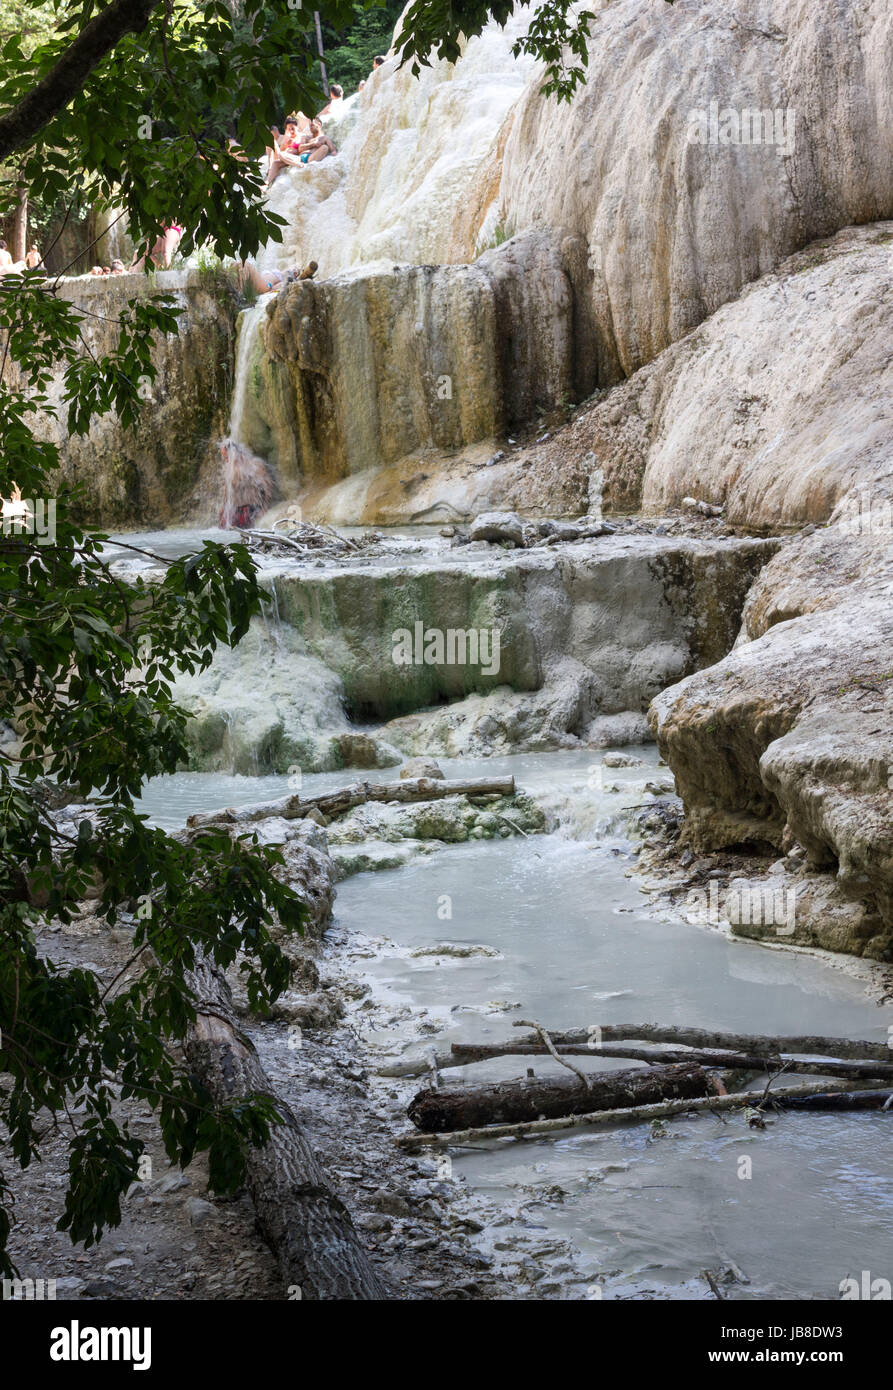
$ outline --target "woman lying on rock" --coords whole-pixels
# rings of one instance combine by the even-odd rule
[[[277,292],[287,285],[299,280],[311,279],[317,268],[317,262],[311,261],[302,269],[295,267],[282,272],[277,269],[260,270],[253,261],[246,261],[239,268],[239,282],[242,287],[246,281],[250,282],[259,295],[267,294],[271,292]]]

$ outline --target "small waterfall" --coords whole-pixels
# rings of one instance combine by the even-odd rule
[[[282,643],[282,623],[279,608],[275,577],[270,577],[269,600],[261,599],[261,615],[267,635],[270,639],[273,650],[277,654],[281,651]]]
[[[266,464],[235,439],[228,437],[220,442],[220,451],[223,461],[223,498],[219,518],[220,527],[250,527],[270,506],[275,491],[272,477]]]
[[[251,526],[268,508],[273,500],[275,485],[267,464],[253,453],[242,441],[249,382],[257,342],[264,318],[267,300],[265,296],[240,316],[235,369],[235,377],[228,436],[221,441],[219,446],[223,465],[223,494],[218,523],[224,528]]]
[[[242,441],[250,371],[267,306],[267,296],[262,296],[253,306],[242,312],[239,318],[234,387],[229,424],[229,437],[234,440]]]

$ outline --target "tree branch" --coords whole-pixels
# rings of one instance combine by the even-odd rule
[[[16,106],[0,117],[0,160],[27,143],[55,116],[64,109],[80,90],[90,73],[107,55],[126,33],[142,33],[160,0],[114,0],[111,4],[90,20],[54,66]]]

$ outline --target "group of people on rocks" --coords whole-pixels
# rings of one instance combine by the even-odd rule
[[[343,87],[332,83],[329,87],[329,100],[314,119],[299,111],[292,113],[286,118],[284,132],[276,126],[271,127],[272,145],[266,149],[267,163],[266,186],[270,187],[282,170],[288,167],[300,167],[321,161],[337,152],[333,140],[323,132],[321,118],[339,114],[344,104]],[[384,55],[376,55],[373,60],[373,72],[385,62]],[[358,92],[365,88],[365,80],[358,84]]]
[[[37,269],[42,264],[42,258],[39,248],[33,244],[22,259],[14,261],[12,254],[8,249],[6,241],[0,237],[0,276],[8,274],[20,274],[27,270]]]
[[[298,111],[287,116],[282,133],[275,125],[271,128],[272,145],[267,147],[266,188],[270,187],[283,169],[317,163],[337,153],[334,142],[322,129],[321,118],[339,114],[345,101],[343,89],[339,84],[330,84],[328,101],[315,118],[310,118]],[[162,231],[148,255],[155,268],[169,269],[185,231],[183,226],[171,221],[162,224]],[[22,260],[14,261],[5,241],[0,237],[0,276],[37,268],[43,263],[38,246],[32,245]],[[262,272],[247,262],[241,269],[259,293],[267,293],[286,284],[286,275],[278,271]],[[94,265],[87,274],[92,277],[118,276],[143,269],[147,252],[137,250],[129,267],[116,257],[109,265]],[[287,272],[287,279],[308,278],[308,267],[303,271]],[[386,61],[383,55],[375,55],[372,66],[374,72]],[[231,151],[238,148],[237,142],[230,138]],[[362,80],[357,86],[361,92],[366,84]],[[317,266],[311,262],[310,276]]]
[[[270,187],[280,172],[287,167],[300,167],[312,162],[317,162],[337,153],[334,143],[322,130],[320,118],[309,119],[300,111],[287,117],[284,132],[274,125],[271,130],[273,141],[272,147],[267,147],[267,167],[266,186]],[[336,100],[342,100],[341,88],[337,88]]]

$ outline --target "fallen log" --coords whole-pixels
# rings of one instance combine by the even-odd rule
[[[636,1024],[604,1024],[595,1029],[583,1028],[550,1032],[551,1039],[558,1048],[583,1044],[588,1053],[608,1055],[600,1044],[615,1041],[646,1041],[698,1048],[720,1048],[762,1057],[796,1054],[837,1058],[868,1059],[893,1063],[893,1051],[886,1043],[807,1035],[773,1037],[741,1034],[686,1027],[642,1023]],[[506,1055],[522,1054],[521,1049],[542,1044],[535,1033],[497,1044],[453,1044],[456,1065]]]
[[[202,959],[187,979],[197,1003],[197,1015],[186,1042],[187,1059],[216,1102],[226,1103],[260,1094],[272,1097],[283,1123],[273,1126],[267,1143],[248,1152],[246,1182],[261,1231],[276,1256],[285,1288],[299,1288],[302,1300],[386,1300],[389,1296],[361,1243],[346,1206],[327,1184],[325,1175],[294,1113],[275,1093],[250,1040],[237,1026],[228,985],[220,970]]]
[[[427,1148],[440,1149],[487,1140],[510,1138],[525,1139],[582,1128],[626,1122],[645,1122],[682,1113],[755,1107],[757,1103],[764,1104],[831,1092],[853,1090],[852,1082],[833,1081],[805,1084],[775,1090],[767,1095],[743,1092],[684,1100],[671,1100],[635,1107],[589,1112],[578,1115],[525,1122],[500,1124],[444,1133],[409,1133],[396,1137],[395,1144],[410,1153]]]
[[[708,1073],[695,1063],[688,1063],[646,1070],[639,1068],[609,1073],[594,1073],[584,1081],[574,1075],[532,1077],[449,1090],[428,1088],[416,1094],[407,1109],[407,1115],[418,1129],[429,1133],[506,1123],[574,1115],[600,1110],[631,1107],[666,1100],[702,1097],[710,1092],[713,1084]]]
[[[603,1045],[606,1041],[640,1040],[698,1048],[722,1048],[745,1053],[752,1057],[775,1059],[800,1054],[846,1059],[869,1059],[893,1063],[893,1050],[884,1043],[805,1035],[775,1038],[646,1023],[646,1024],[602,1024],[597,1035],[584,1028],[551,1032],[550,1036],[559,1054],[567,1047],[582,1047],[583,1051],[575,1055],[591,1054],[612,1055]],[[452,1044],[450,1050],[442,1049],[435,1055],[440,1069],[511,1055],[542,1055],[541,1039],[534,1033],[522,1037],[494,1044]],[[381,1063],[376,1074],[389,1077],[423,1076],[430,1067],[427,1060],[418,1056]]]
[[[249,823],[271,817],[299,820],[315,808],[328,818],[339,815],[355,806],[369,802],[419,802],[440,799],[450,796],[492,796],[515,795],[515,779],[510,776],[472,779],[444,779],[420,778],[388,783],[361,782],[329,793],[303,798],[298,794],[264,803],[256,803],[238,808],[226,808],[211,812],[196,813],[187,818],[187,828],[192,829],[206,825]]]
[[[789,1054],[770,1056],[753,1055],[710,1049],[679,1049],[657,1046],[643,1048],[625,1044],[604,1045],[594,1050],[583,1044],[554,1044],[557,1056],[592,1056],[638,1060],[654,1064],[696,1062],[705,1067],[719,1067],[758,1072],[783,1068],[803,1074],[827,1075],[852,1079],[893,1079],[893,1059],[884,1062],[839,1060],[806,1061]],[[480,1048],[454,1043],[450,1051],[455,1065],[484,1058],[467,1056],[468,1052],[481,1052]],[[511,1055],[550,1055],[544,1044],[525,1043],[511,1047]]]
[[[802,1110],[854,1111],[861,1110],[887,1110],[893,1119],[893,1090],[885,1089],[836,1092],[822,1092],[818,1094],[778,1100],[776,1096],[770,1095],[770,1101],[775,1100],[781,1109]]]

